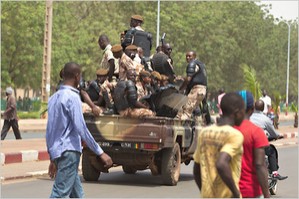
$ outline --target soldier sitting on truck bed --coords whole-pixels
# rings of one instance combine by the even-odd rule
[[[99,69],[96,71],[97,79],[93,81],[92,81],[86,91],[91,99],[95,105],[99,106],[102,110],[102,113],[107,114],[113,114],[113,101],[111,93],[113,88],[112,84],[108,80],[108,69]]]
[[[113,114],[114,112],[114,104],[112,96],[112,93],[115,86],[113,83],[113,81],[109,82],[108,80],[109,70],[102,69],[98,69],[96,73],[97,75],[97,80],[98,84],[100,87],[100,94],[99,92],[100,98],[99,104],[101,107],[105,107],[106,111],[102,112],[105,114]]]
[[[161,76],[159,72],[155,71],[152,71],[151,74],[151,87],[155,90],[153,91],[157,91],[160,87]]]
[[[127,80],[125,81],[119,81],[116,86],[114,90],[113,97],[116,109],[121,116],[139,118],[146,117],[155,116],[155,113],[148,108],[148,107],[137,100],[138,98],[137,89],[135,83],[136,85],[136,73],[133,69],[129,69],[127,72]]]
[[[154,92],[153,87],[152,89],[150,82],[151,84],[151,73],[147,71],[143,70],[144,71],[141,71],[139,75],[139,79],[136,84],[138,96],[138,100],[139,100],[148,95],[149,95]]]

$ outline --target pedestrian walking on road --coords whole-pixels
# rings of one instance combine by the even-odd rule
[[[64,85],[61,86],[58,91],[54,93],[49,100],[48,105],[48,119],[46,133],[46,138],[47,148],[50,158],[49,173],[50,177],[55,179],[55,180],[50,198],[63,198],[67,197],[74,198],[82,198],[84,194],[82,186],[78,172],[78,168],[82,151],[82,141],[84,141],[91,150],[100,157],[106,169],[110,168],[112,165],[112,160],[101,148],[94,140],[85,123],[83,116],[79,91],[77,88],[80,81],[81,72],[80,67],[77,63],[70,62],[64,65]]]
[[[13,93],[13,89],[11,87],[7,87],[6,90],[7,101],[5,113],[1,114],[2,118],[3,116],[4,122],[1,133],[1,140],[4,140],[7,135],[7,134],[9,130],[11,126],[12,128],[16,139],[22,139],[21,136],[19,129],[18,123],[17,110],[16,101],[12,94]]]
[[[265,162],[265,147],[269,146],[269,144],[266,136],[262,129],[252,123],[249,119],[253,112],[254,108],[254,99],[252,94],[248,91],[243,90],[238,93],[243,99],[245,103],[246,111],[245,119],[243,121],[240,125],[236,125],[235,128],[239,130],[243,134],[244,138],[243,149],[244,150],[242,158],[242,166],[240,183],[239,184],[241,193],[243,198],[270,198],[268,187],[268,175],[267,168]]]
[[[241,159],[243,151],[243,135],[237,130],[232,127],[234,125],[240,125],[244,118],[245,114],[244,102],[238,94],[234,93],[228,93],[223,98],[221,102],[221,107],[223,114],[218,120],[217,125],[213,125],[202,129],[198,136],[197,148],[194,154],[194,175],[195,181],[199,188],[201,193],[201,197],[206,198],[240,198],[241,196],[239,188],[239,182],[241,171]]]

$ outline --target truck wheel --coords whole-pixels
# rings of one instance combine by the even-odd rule
[[[129,166],[127,166],[123,165],[122,168],[124,172],[124,173],[129,174],[134,174],[138,171],[137,170]]]
[[[97,181],[99,177],[101,172],[98,171],[92,166],[91,161],[89,157],[89,154],[87,153],[83,153],[82,158],[82,170],[83,178],[87,181]]]
[[[162,158],[162,166],[161,171],[163,182],[164,184],[174,186],[172,185],[176,185],[179,179],[180,174],[181,156],[180,147],[178,143],[176,143],[173,148],[169,148],[163,149]]]

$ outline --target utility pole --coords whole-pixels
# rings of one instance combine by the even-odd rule
[[[160,46],[159,45],[159,43],[160,39],[159,41],[160,34],[159,36],[160,32],[160,0],[158,0],[157,11],[157,27],[156,42],[156,47]]]
[[[46,3],[45,23],[44,36],[44,44],[43,61],[42,80],[42,102],[48,102],[48,100],[50,93],[50,84],[51,64],[51,53],[52,33],[52,17],[53,11],[52,4],[52,0],[47,0]]]
[[[288,43],[287,58],[287,72],[286,87],[286,110],[285,114],[288,115],[288,103],[289,87],[289,72],[290,56],[290,39],[291,25],[290,23],[283,21],[281,22],[285,23],[288,27]]]

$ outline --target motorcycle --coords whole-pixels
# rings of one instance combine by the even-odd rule
[[[274,178],[269,166],[268,156],[266,154],[265,156],[265,160],[268,171],[268,183],[269,191],[271,195],[276,195],[277,192],[278,180]],[[273,144],[270,144],[270,146],[273,150],[274,149],[276,155],[277,165],[278,163],[278,152],[276,148]],[[274,140],[281,139],[283,138],[283,136],[279,136],[281,137],[275,138],[268,137],[268,141],[270,142]]]

